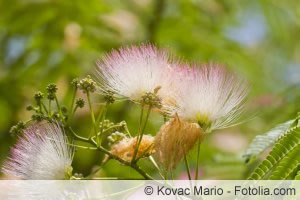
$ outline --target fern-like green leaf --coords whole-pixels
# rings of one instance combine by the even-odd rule
[[[300,164],[300,145],[298,145],[283,158],[280,162],[274,169],[270,176],[270,179],[273,180],[283,180],[287,178]]]
[[[278,139],[286,133],[288,129],[292,126],[295,121],[296,120],[291,120],[277,126],[266,133],[265,134],[256,136],[252,142],[249,147],[244,154],[243,157],[245,157],[247,163],[252,157],[253,157],[257,156],[268,148],[272,146]]]
[[[295,180],[300,180],[300,169],[295,177]]]
[[[272,169],[278,165],[281,160],[285,158],[286,154],[287,155],[295,149],[299,147],[300,143],[300,125],[298,125],[294,127],[289,129],[275,144],[271,151],[267,157],[255,170],[250,176],[249,179],[252,180],[256,180],[263,179],[267,176],[266,175],[270,173]]]

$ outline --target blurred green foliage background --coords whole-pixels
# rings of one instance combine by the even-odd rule
[[[44,91],[47,84],[53,82],[58,84],[59,90],[58,96],[66,105],[70,104],[71,92],[70,81],[75,77],[82,77],[87,74],[93,74],[94,61],[113,49],[121,46],[149,42],[168,49],[182,60],[197,63],[216,61],[225,64],[230,68],[246,77],[251,85],[251,92],[246,114],[250,119],[236,127],[211,134],[201,147],[201,179],[244,179],[256,163],[245,164],[241,156],[253,137],[268,130],[278,123],[293,118],[300,109],[300,2],[296,0],[287,1],[263,0],[240,1],[236,0],[87,0],[0,0],[0,165],[7,155],[10,146],[16,141],[9,133],[10,127],[19,121],[29,119],[31,114],[24,109],[33,101],[33,94],[38,90]],[[116,122],[126,119],[130,129],[134,134],[138,125],[139,107],[126,102],[115,104],[109,108],[108,119]],[[79,151],[75,156],[74,165],[75,171],[87,175],[99,164],[101,155],[93,152]],[[102,176],[139,177],[134,171],[111,160],[100,172]],[[87,134],[91,127],[91,123],[87,109],[83,109],[76,117],[73,126],[82,134]],[[155,135],[163,121],[160,116],[153,114],[146,132]],[[176,178],[185,178],[186,174],[182,173],[185,167],[181,164],[175,172]],[[154,168],[146,160],[141,164],[155,176]],[[93,100],[95,108],[99,108],[100,97],[96,93]],[[195,167],[195,152],[190,154],[191,168]]]

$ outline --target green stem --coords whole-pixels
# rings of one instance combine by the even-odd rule
[[[198,175],[199,167],[200,155],[200,151],[201,141],[199,138],[198,142],[197,151],[197,158],[196,169],[195,180],[198,180]]]
[[[136,158],[140,144],[142,140],[145,129],[149,118],[152,106],[149,106],[146,116],[144,124],[142,127],[138,136],[137,139],[138,140],[137,143],[134,154],[132,161],[133,162],[137,161],[136,160]],[[144,110],[142,107],[141,116],[143,115],[143,110]],[[142,122],[142,117],[140,119]]]
[[[144,106],[142,103],[141,114],[140,112],[139,126],[139,133],[137,137],[139,137],[139,135],[142,129],[142,125],[144,112]]]
[[[126,124],[124,128],[124,129],[126,133],[129,137],[132,137],[130,132]]]
[[[72,111],[71,114],[70,118],[74,118],[73,117],[78,108],[77,104]]]
[[[164,177],[165,180],[168,180],[168,170],[165,170]]]
[[[41,104],[43,108],[46,113],[46,115],[47,113],[49,117],[49,113],[44,103],[42,101]]]
[[[41,103],[41,101],[38,105],[38,112],[42,114],[43,113]]]
[[[62,120],[64,124],[66,124],[65,121],[64,117],[62,116],[64,116],[61,110],[61,108],[58,100],[56,95],[55,94],[55,99],[58,110]]]
[[[142,137],[145,130],[149,117],[151,112],[152,106],[149,106],[148,111],[146,115],[146,120],[142,129],[142,131],[141,135]]]
[[[48,103],[49,117],[53,116],[52,115],[51,110],[51,100],[49,98]]]
[[[75,144],[65,143],[67,145],[78,148],[88,150],[97,150],[97,148],[95,147],[89,147]]]
[[[78,135],[78,134],[75,133],[71,127],[72,126],[67,126],[66,128],[71,132],[75,139],[85,142],[92,143],[89,139]]]
[[[137,137],[137,141],[139,141],[140,134],[142,129],[143,118],[144,112],[144,106],[142,103],[142,105],[139,121],[139,129]],[[132,161],[133,163],[134,161],[138,150],[138,146],[136,146],[134,153],[134,155]]]
[[[104,107],[106,106],[103,106],[103,109],[102,107],[98,115],[96,120],[96,124],[99,124],[101,119],[102,119],[102,115],[104,111]]]
[[[101,131],[104,133],[108,131],[113,129],[122,127],[122,125],[118,124],[114,125],[109,127],[110,128],[104,129]],[[126,130],[125,129],[125,131],[126,131]]]
[[[171,179],[174,180],[174,176],[172,168],[170,171]]]
[[[93,125],[95,135],[97,135],[97,130],[95,118],[91,102],[90,98],[90,94],[89,91],[86,91],[88,102],[91,115],[91,117]],[[91,138],[91,135],[90,136]]]
[[[184,154],[184,160],[186,169],[188,174],[189,180],[191,180],[191,177],[189,165],[187,159],[186,154]]]
[[[97,143],[101,146],[102,141],[103,127],[103,123],[106,117],[108,107],[109,103],[106,103],[103,109],[101,116],[101,122],[102,126],[101,127],[99,137],[98,135],[97,133],[96,139]]]
[[[72,119],[74,112],[75,114],[76,109],[75,111],[75,108],[73,113],[73,109],[76,96],[77,91],[77,87],[75,87],[73,93],[72,97],[71,106],[69,112],[69,121],[71,121],[71,117]]]

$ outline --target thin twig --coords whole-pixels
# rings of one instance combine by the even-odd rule
[[[137,161],[136,160],[137,153],[141,142],[143,137],[144,132],[149,118],[152,107],[151,105],[150,105],[147,112],[144,124],[141,129],[141,133],[140,131],[139,135],[136,148],[135,149],[134,155],[132,161],[133,162]],[[141,114],[143,114],[142,112]]]
[[[92,123],[93,123],[93,127],[95,135],[97,135],[97,130],[95,118],[91,102],[90,98],[90,94],[89,91],[86,91],[88,102],[89,107],[91,115]],[[90,136],[91,138],[91,135]]]
[[[186,168],[188,175],[189,180],[191,180],[191,177],[189,165],[187,159],[186,154],[184,154],[184,160]]]
[[[198,180],[198,176],[199,166],[200,157],[200,153],[201,139],[198,140],[197,153],[197,158],[196,169],[195,180]]]
[[[76,109],[77,105],[75,108],[73,113],[73,109],[76,96],[77,91],[77,87],[74,87],[73,94],[72,98],[71,105],[69,112],[69,120],[70,122],[72,117],[73,119],[73,116],[77,108]]]
[[[97,133],[96,137],[97,145],[98,143],[101,147],[102,140],[103,128],[104,121],[106,117],[106,115],[109,103],[107,102],[104,107],[101,115],[101,122],[102,126],[101,127],[99,137]]]

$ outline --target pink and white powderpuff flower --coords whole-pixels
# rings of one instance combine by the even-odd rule
[[[248,93],[248,88],[245,80],[226,70],[224,66],[217,64],[207,64],[209,65],[193,66],[192,67],[185,65],[178,68],[177,69],[181,77],[177,83],[177,88],[180,92],[180,94],[176,100],[176,105],[172,106],[168,106],[168,112],[171,116],[177,114],[183,120],[194,122],[197,122],[201,127],[207,131],[229,127],[235,125],[243,110],[245,99]]]
[[[158,49],[151,45],[144,45],[140,46],[133,46],[113,51],[97,62],[98,80],[99,78],[100,90],[102,94],[114,94],[116,97],[121,98],[129,99],[140,104],[145,94],[154,93],[160,98],[162,104],[173,102],[176,97],[176,89],[174,86],[174,78],[175,80],[173,65],[167,52]]]
[[[34,123],[30,125],[24,130],[24,134],[12,149],[10,156],[2,168],[2,172],[9,178],[30,180],[58,180],[70,178],[72,173],[72,169],[71,165],[74,152],[72,148],[67,145],[67,139],[63,131],[57,123],[42,122]]]

